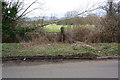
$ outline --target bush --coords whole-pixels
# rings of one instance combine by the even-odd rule
[[[76,41],[84,42],[86,39],[86,35],[87,37],[90,32],[90,29],[89,28],[78,26],[80,27],[75,27],[73,30],[73,39]]]
[[[100,26],[94,27],[96,26],[90,25],[78,25],[80,26],[75,26],[70,28],[68,27],[63,28],[66,30],[64,30],[65,40],[63,41],[61,41],[61,33],[59,32],[55,33],[57,32],[47,32],[43,29],[45,28],[40,28],[32,32],[27,32],[26,31],[25,36],[23,40],[26,41],[30,41],[34,43],[48,43],[52,42],[52,43],[56,42],[60,42],[73,43],[76,41],[91,43],[102,42],[111,42],[111,35],[109,35],[103,32],[104,30],[105,29]]]

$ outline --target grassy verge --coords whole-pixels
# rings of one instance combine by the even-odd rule
[[[95,47],[97,49],[94,49],[80,45],[81,44],[66,44],[60,43],[44,44],[39,45],[37,44],[38,45],[33,44],[21,43],[5,43],[1,46],[3,46],[2,51],[2,55],[3,57],[14,56],[35,56],[50,55],[68,55],[77,54],[89,52],[92,53],[102,56],[110,55],[114,55],[117,54],[118,50],[118,44],[116,43],[94,43],[88,44]]]

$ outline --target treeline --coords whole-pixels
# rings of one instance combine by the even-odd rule
[[[101,22],[102,17],[100,17],[94,14],[90,14],[92,15],[89,15],[85,17],[75,17],[69,18],[65,18],[57,23],[59,25],[87,25],[85,24],[94,25],[100,25],[100,20]]]

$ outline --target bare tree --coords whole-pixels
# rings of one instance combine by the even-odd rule
[[[119,37],[120,25],[119,27],[120,23],[120,18],[119,20],[120,14],[119,16],[120,12],[119,13],[120,9],[119,6],[120,8],[120,2],[115,2],[112,0],[108,0],[107,4],[101,8],[106,11],[106,16],[103,20],[103,24],[104,28],[103,32],[106,37],[105,36],[106,41],[113,42],[120,42],[120,37],[119,39],[120,35]]]
[[[75,10],[71,11],[66,12],[65,17],[68,18],[77,17],[79,13],[79,11]]]

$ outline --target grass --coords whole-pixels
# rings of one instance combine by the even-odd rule
[[[51,25],[48,25],[44,27],[45,29],[46,30],[52,32],[60,32],[60,28],[63,26],[61,25],[49,24]]]
[[[60,32],[60,29],[61,27],[70,28],[77,27],[72,25],[61,25],[51,24],[46,26],[45,25],[44,29],[49,32]],[[95,28],[95,26],[93,25],[80,25],[80,26],[76,26],[78,27],[90,28],[91,29]]]
[[[101,56],[105,56],[107,54],[111,55],[116,54],[117,54],[118,48],[118,44],[116,43],[94,43],[89,45],[91,45],[98,48],[101,48],[101,50],[97,50],[86,47],[84,47],[80,45],[76,44],[78,45],[70,44],[57,43],[47,44],[43,44],[39,45],[24,43],[3,43],[2,54],[3,57],[14,56],[35,56],[50,55],[71,55],[73,54],[84,53],[88,52],[100,55]]]
[[[50,32],[60,32],[60,28],[63,27],[70,27],[72,26],[62,25],[51,24],[46,26],[45,25],[44,29]]]

